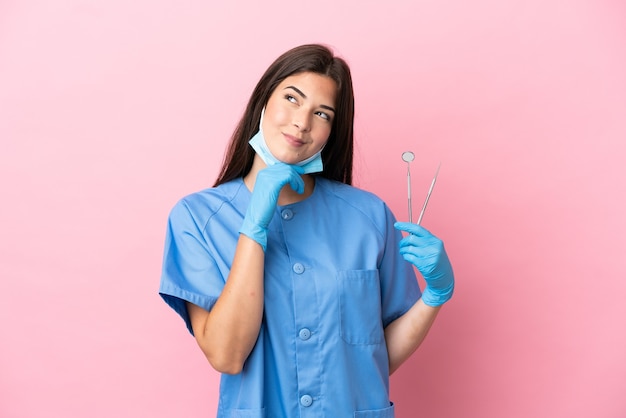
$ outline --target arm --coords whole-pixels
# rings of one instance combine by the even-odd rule
[[[260,244],[244,235],[240,235],[230,273],[223,290],[219,298],[210,312],[188,302],[187,307],[195,337],[198,344],[213,368],[222,373],[235,374],[240,372],[258,337],[263,313],[263,305],[264,291],[263,283],[264,253]]]
[[[390,374],[396,371],[404,361],[406,361],[416,350],[425,338],[441,307],[432,307],[425,304],[420,298],[406,313],[388,325],[385,329],[385,337],[387,345],[389,360],[389,369]]]
[[[441,306],[451,298],[454,290],[454,274],[442,241],[421,226],[410,223],[396,223],[395,228],[410,233],[400,241],[400,252],[405,260],[413,264],[423,276],[426,286],[421,298],[403,315],[388,325],[385,330],[389,358],[390,374],[394,372],[421,344],[435,320]]]

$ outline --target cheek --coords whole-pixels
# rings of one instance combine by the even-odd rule
[[[273,124],[282,124],[286,120],[288,116],[286,110],[271,100],[267,105],[265,111],[264,122],[267,121]]]
[[[324,147],[325,147],[328,142],[329,134],[328,135],[320,136],[316,138],[315,149],[314,147],[314,152],[318,152],[320,150]]]
[[[321,127],[318,132],[318,141],[324,144],[319,146],[321,146],[325,145],[331,133],[331,126],[326,124],[323,124],[325,125]]]

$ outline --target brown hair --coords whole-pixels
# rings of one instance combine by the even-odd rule
[[[226,152],[220,173],[214,185],[216,186],[247,174],[251,169],[255,153],[248,142],[258,129],[261,112],[275,88],[286,78],[292,75],[304,72],[311,72],[327,76],[334,80],[337,86],[336,112],[328,141],[322,152],[325,170],[317,175],[351,185],[352,179],[353,150],[354,98],[350,68],[342,58],[334,56],[332,51],[325,46],[317,44],[309,44],[296,47],[284,53],[271,64],[259,81],[250,98],[244,113],[233,134]]]

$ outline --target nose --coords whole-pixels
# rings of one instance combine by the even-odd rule
[[[299,112],[295,112],[293,119],[293,125],[297,127],[299,131],[304,132],[306,132],[310,130],[310,119],[308,115],[308,114],[303,111]]]

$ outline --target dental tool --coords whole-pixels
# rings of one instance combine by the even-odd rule
[[[407,163],[407,175],[408,197],[408,216],[409,222],[412,222],[412,217],[411,188],[410,162],[415,159],[414,153],[410,151],[402,152],[402,160]]]
[[[439,164],[436,171],[436,172],[432,181],[428,192],[424,203],[420,214],[418,219],[417,224],[420,225],[422,219],[428,203],[430,197],[434,187],[439,171],[441,164],[440,162]]]

